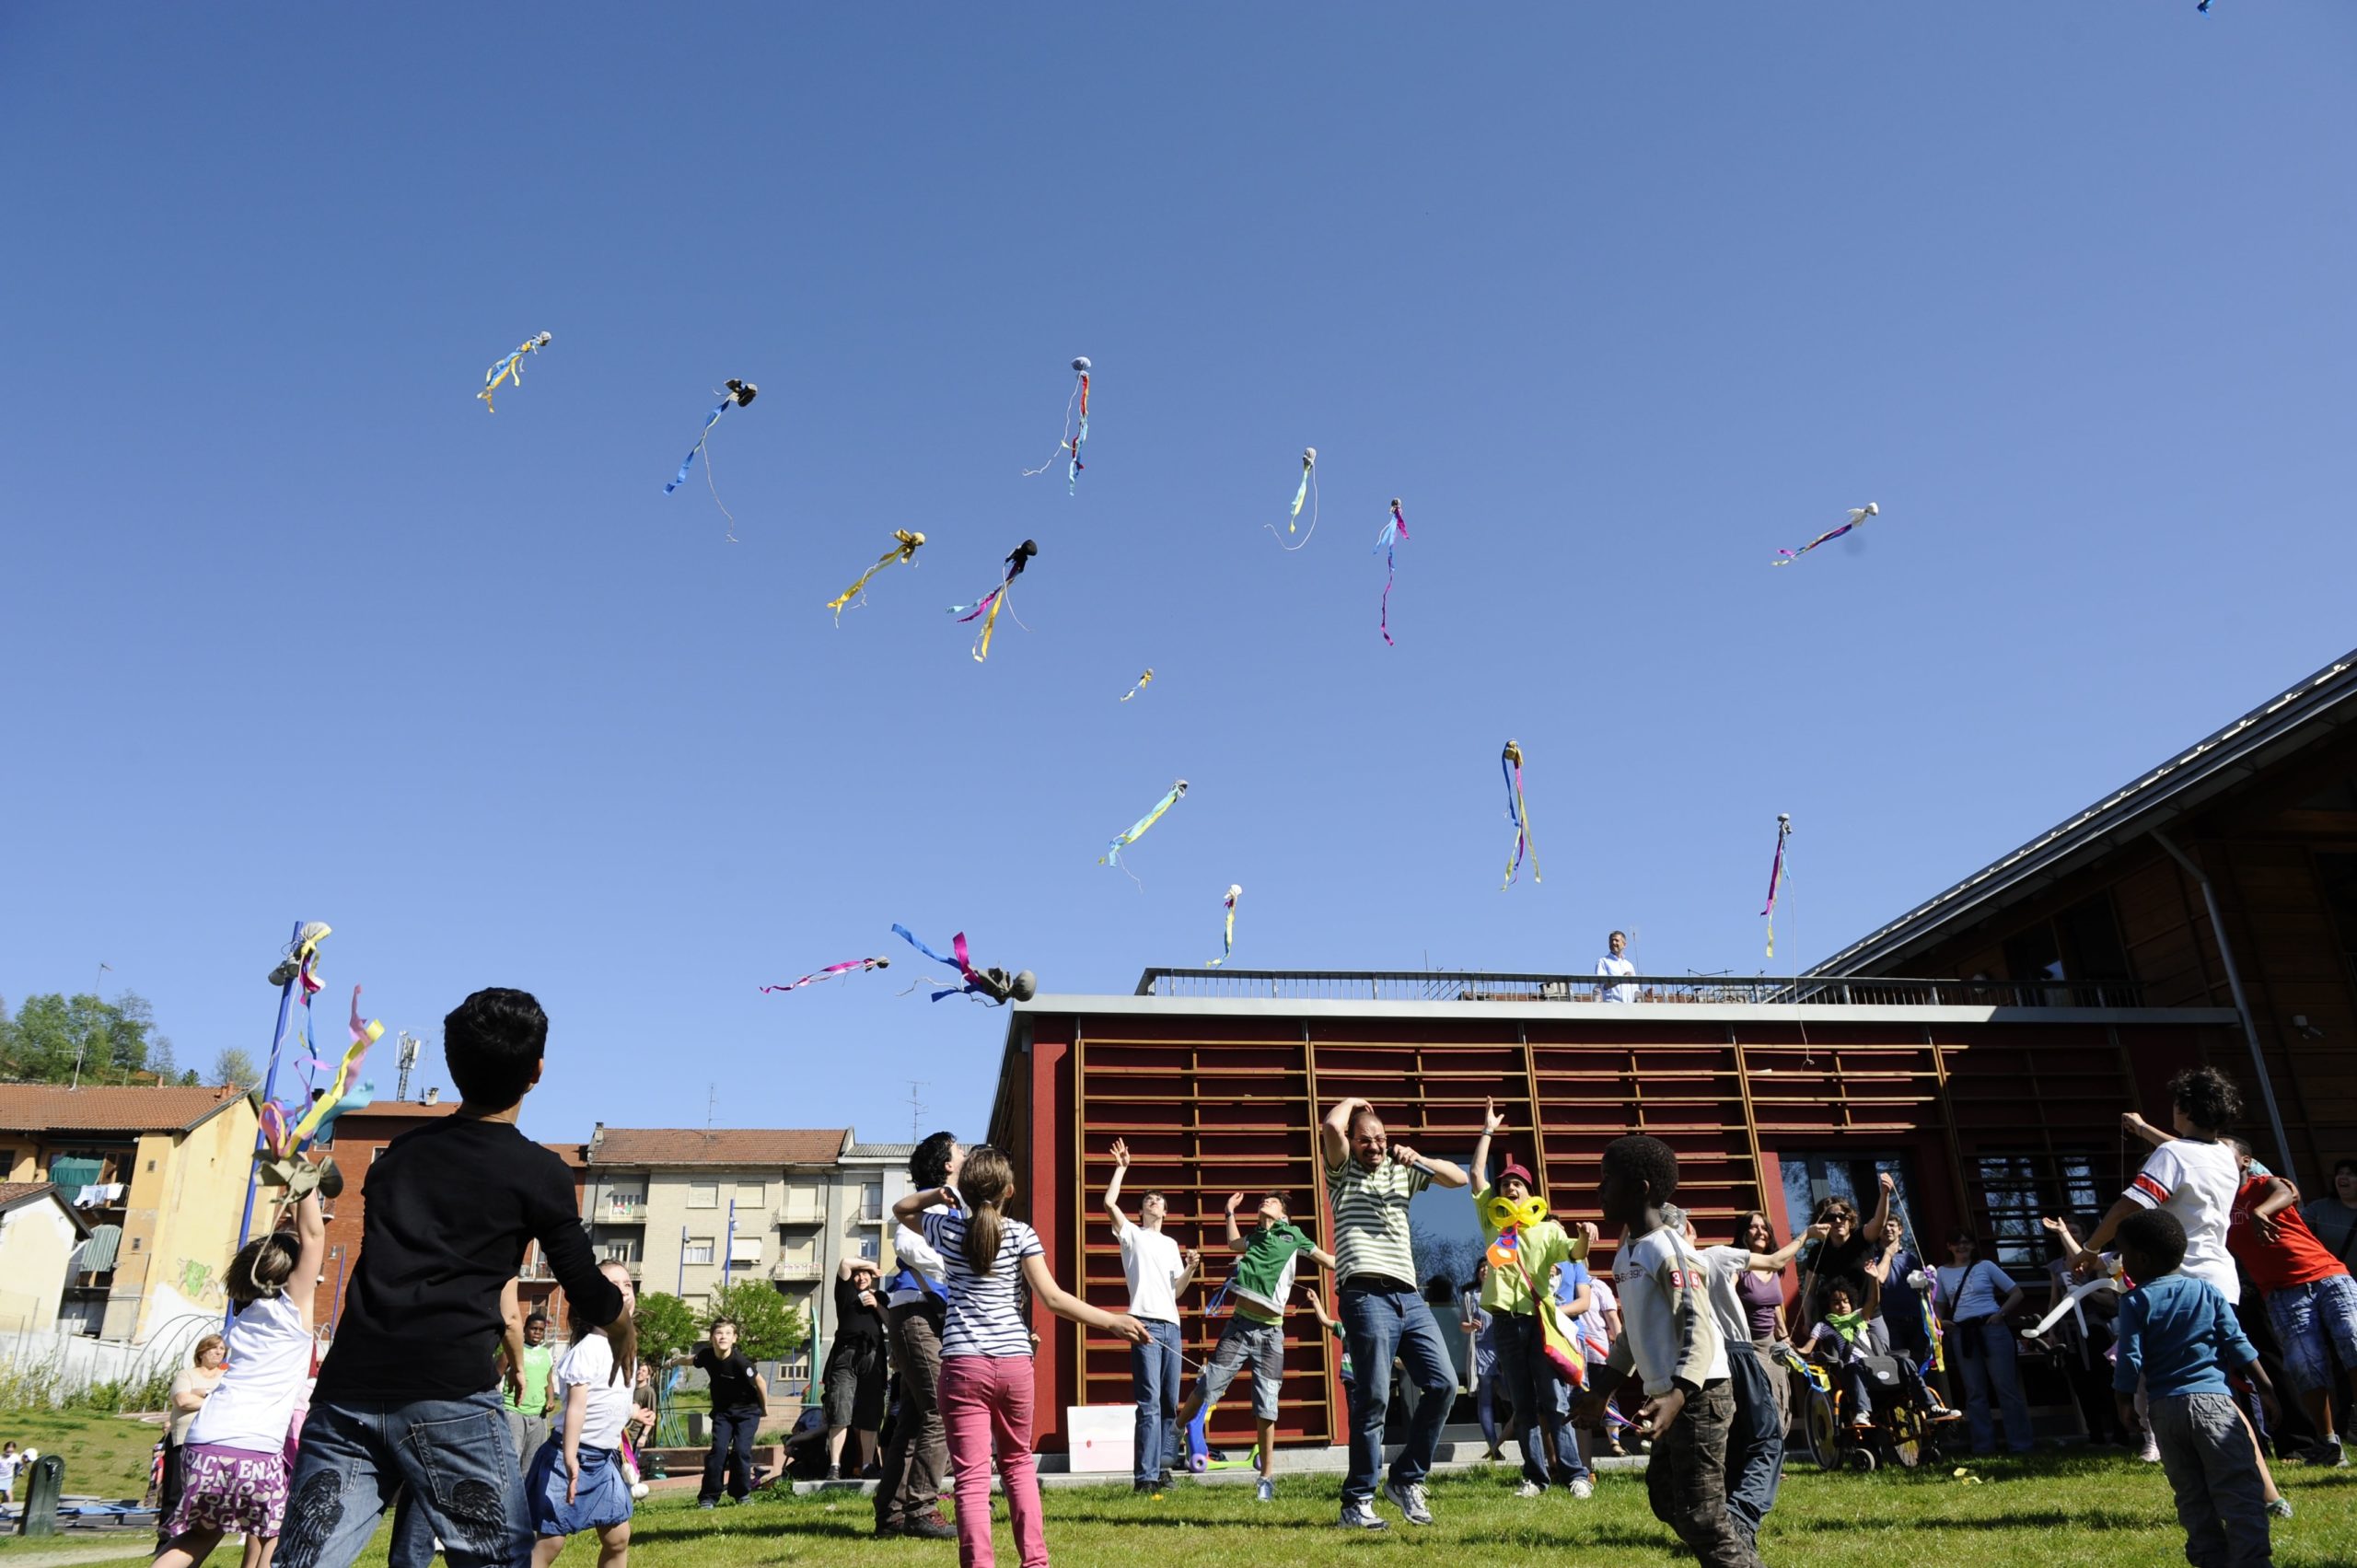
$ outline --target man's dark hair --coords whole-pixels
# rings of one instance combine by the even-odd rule
[[[2225,1128],[2237,1120],[2243,1109],[2240,1095],[2232,1080],[2214,1067],[2204,1066],[2182,1071],[2170,1080],[2167,1086],[2175,1105],[2198,1127],[2213,1132]]]
[[[446,1016],[443,1028],[446,1063],[464,1101],[482,1110],[499,1110],[518,1103],[533,1083],[545,1049],[549,1020],[536,999],[529,993],[505,988],[489,988],[474,993]]]
[[[909,1170],[911,1179],[919,1191],[930,1191],[947,1185],[949,1155],[958,1141],[952,1132],[941,1131],[930,1135],[916,1146],[910,1158]]]
[[[2344,1158],[2336,1162],[2332,1171],[2336,1177],[2343,1172],[2357,1176],[2357,1158]]]
[[[2159,1266],[2159,1273],[2172,1272],[2182,1263],[2187,1249],[2187,1236],[2180,1220],[2163,1208],[2142,1209],[2123,1220],[2115,1234],[2123,1249],[2132,1249],[2143,1260]]]
[[[536,1311],[525,1317],[524,1326],[528,1328],[536,1323],[546,1326],[552,1321],[546,1314]]]
[[[1676,1194],[1678,1179],[1678,1161],[1673,1150],[1663,1141],[1644,1134],[1629,1134],[1616,1139],[1606,1146],[1601,1156],[1602,1167],[1642,1184],[1647,1202],[1655,1204],[1665,1203]]]
[[[725,1315],[714,1318],[707,1327],[707,1335],[721,1327],[726,1326],[741,1333],[741,1330],[736,1319]]]

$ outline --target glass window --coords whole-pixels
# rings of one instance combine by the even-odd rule
[[[880,1181],[862,1183],[860,1193],[860,1216],[863,1222],[871,1223],[879,1222],[883,1214],[882,1188]]]
[[[717,1181],[691,1181],[687,1184],[686,1207],[691,1208],[716,1208],[719,1202]]]
[[[691,1237],[682,1244],[682,1262],[687,1265],[711,1265],[714,1260],[714,1241],[713,1237]]]
[[[1974,1166],[1988,1217],[1982,1252],[2020,1281],[2037,1278],[2058,1250],[2039,1222],[2042,1216],[2061,1214],[2071,1218],[2081,1240],[2105,1205],[2095,1172],[2095,1156],[2084,1151],[2062,1150],[2055,1153],[1987,1154],[1978,1156]]]

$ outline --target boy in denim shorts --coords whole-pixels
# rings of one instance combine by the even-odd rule
[[[1247,1238],[1236,1220],[1244,1195],[1238,1191],[1226,1200],[1225,1219],[1229,1249],[1241,1254],[1231,1286],[1236,1307],[1213,1353],[1177,1419],[1181,1431],[1225,1394],[1239,1369],[1251,1367],[1254,1411],[1259,1428],[1258,1502],[1273,1499],[1273,1442],[1283,1363],[1283,1308],[1294,1283],[1298,1257],[1306,1253],[1321,1268],[1332,1270],[1335,1260],[1290,1222],[1283,1196],[1271,1193],[1260,1202],[1258,1227]]]
[[[556,1155],[526,1138],[516,1125],[521,1100],[540,1077],[549,1021],[534,997],[518,990],[491,989],[474,993],[444,1020],[446,1062],[463,1099],[457,1112],[394,1138],[367,1172],[363,1242],[337,1334],[322,1366],[303,1428],[275,1562],[279,1568],[348,1568],[368,1545],[383,1511],[401,1496],[391,1562],[406,1568],[438,1537],[449,1568],[523,1568],[533,1552],[533,1531],[505,1412],[493,1348],[508,1336],[507,1380],[520,1386],[524,1350],[521,1320],[505,1321],[501,1298],[533,1239],[583,1322],[622,1328],[623,1293],[601,1272],[578,1216],[571,1176]]]

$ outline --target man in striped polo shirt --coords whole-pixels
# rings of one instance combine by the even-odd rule
[[[1417,1287],[1409,1215],[1410,1200],[1432,1183],[1464,1189],[1469,1181],[1462,1168],[1388,1141],[1383,1122],[1367,1100],[1353,1098],[1341,1100],[1326,1116],[1318,1132],[1333,1221],[1340,1318],[1355,1376],[1352,1386],[1350,1465],[1342,1493],[1341,1527],[1364,1530],[1388,1527],[1373,1507],[1387,1409],[1389,1372],[1396,1355],[1421,1395],[1400,1453],[1382,1487],[1411,1524],[1432,1524],[1424,1484],[1457,1381],[1446,1342]]]

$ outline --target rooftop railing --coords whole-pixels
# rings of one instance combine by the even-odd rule
[[[2140,983],[2119,980],[2007,981],[1980,979],[1945,980],[1863,976],[1738,977],[1724,976],[1630,977],[1438,971],[1293,971],[1155,968],[1144,971],[1136,990],[1139,996],[1218,1000],[1423,1002],[1625,1002],[1638,1006],[1715,1004],[1884,1006],[1920,1005],[2123,1008],[2145,1005]]]

